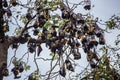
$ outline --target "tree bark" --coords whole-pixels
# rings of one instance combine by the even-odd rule
[[[8,52],[9,44],[7,39],[5,39],[3,43],[0,43],[0,80],[3,80],[2,69],[2,67],[4,63],[7,64],[7,56]],[[7,65],[6,66],[7,68]]]

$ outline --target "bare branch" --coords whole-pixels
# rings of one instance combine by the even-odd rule
[[[60,57],[59,57],[54,66],[50,69],[49,74],[47,79],[49,80],[50,78],[51,73],[57,65],[57,64],[59,61]],[[52,62],[52,61],[51,60],[51,62]]]

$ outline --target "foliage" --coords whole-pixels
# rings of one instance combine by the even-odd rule
[[[113,29],[116,28],[120,29],[119,26],[120,28],[119,24],[120,26],[120,17],[116,15],[114,15],[108,20],[110,21],[106,21],[106,25],[109,29]]]

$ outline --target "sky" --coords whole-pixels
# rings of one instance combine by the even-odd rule
[[[91,9],[93,10],[87,11],[83,10],[82,7],[83,6],[78,6],[74,11],[77,13],[84,13],[89,12],[96,17],[100,17],[98,18],[101,19],[104,21],[108,20],[112,15],[117,14],[115,15],[120,15],[120,0],[90,0],[92,1],[92,5],[93,5],[95,6]],[[118,30],[117,30],[110,31],[113,33],[107,33],[105,36],[107,40],[108,45],[109,44],[113,43],[113,42],[116,38],[115,36],[118,34]],[[39,66],[42,74],[43,73],[44,73],[46,69],[49,69],[49,62],[45,62],[41,61],[39,62]],[[17,57],[21,57],[27,50],[27,48],[26,47],[22,47],[25,45],[21,45],[20,47],[21,48],[17,50],[17,54],[16,55]],[[45,56],[49,56],[49,50],[46,48],[45,47],[44,43],[42,47],[43,49],[43,50],[41,54],[41,56],[48,58]],[[31,67],[32,70],[25,72],[22,74],[21,74],[23,77],[28,76],[32,71],[36,70],[36,67],[34,66]],[[79,63],[83,66],[86,66],[87,64],[83,55],[84,55],[83,53],[82,58],[82,59],[77,62]],[[14,54],[13,51],[10,47],[8,57],[8,61],[9,63],[11,58]],[[13,75],[10,71],[10,76],[3,79],[6,80],[13,80]],[[32,63],[33,65],[33,60],[33,58],[32,60],[34,54],[30,54],[29,64],[31,64]],[[81,0],[70,0],[72,4],[73,3],[77,3]],[[12,65],[8,68],[10,69],[14,66]],[[25,56],[24,60],[26,60],[27,56]],[[79,69],[77,70],[79,71],[83,70],[81,69],[83,68]],[[26,74],[26,73],[30,73],[27,76]],[[28,0],[23,0],[26,1]],[[103,27],[105,26],[100,26]],[[12,28],[11,30],[13,31]],[[17,79],[20,80],[22,79]]]

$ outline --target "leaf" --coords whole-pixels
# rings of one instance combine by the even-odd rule
[[[35,77],[36,80],[39,80],[39,76],[37,74]]]
[[[116,25],[114,21],[112,19],[111,21],[107,21],[106,24],[106,25],[109,29],[113,29]]]
[[[52,7],[53,7],[60,4],[60,1],[55,0],[53,1],[48,2],[49,6]]]
[[[17,35],[21,32],[22,28],[23,27],[17,27],[15,30],[15,34]]]
[[[44,25],[45,26],[43,27],[48,29],[49,27],[53,25],[50,21],[49,19]]]
[[[58,56],[56,54],[52,53],[49,54],[51,55],[49,56],[54,57],[53,60],[57,60],[58,58]]]
[[[45,0],[44,3],[45,4],[49,3],[46,1],[48,0]]]
[[[107,54],[104,54],[101,60],[102,63],[99,63],[103,65],[101,67],[105,66],[105,68],[109,68],[109,66],[110,62],[107,56]]]
[[[104,46],[98,50],[103,50],[101,51],[106,52],[106,47]]]
[[[15,66],[16,66],[18,62],[17,63],[17,58],[15,57],[12,62],[14,65]]]
[[[51,34],[48,34],[47,37],[48,41],[52,36]]]
[[[99,75],[95,75],[95,76],[94,80],[99,80],[100,79]]]
[[[58,24],[57,22],[58,26],[61,26],[59,28],[64,25],[69,21],[67,20],[60,20],[59,22],[58,20]]]
[[[26,65],[24,67],[25,71],[30,70],[30,67],[32,66]]]
[[[54,6],[54,2],[52,1],[48,3],[50,7],[53,7]]]
[[[24,15],[20,17],[20,19],[25,25],[27,22],[27,20],[25,16]]]
[[[54,14],[56,15],[52,15],[51,18],[53,19],[57,18],[60,19],[61,18],[59,14]],[[60,20],[59,19],[59,21],[60,21]]]

